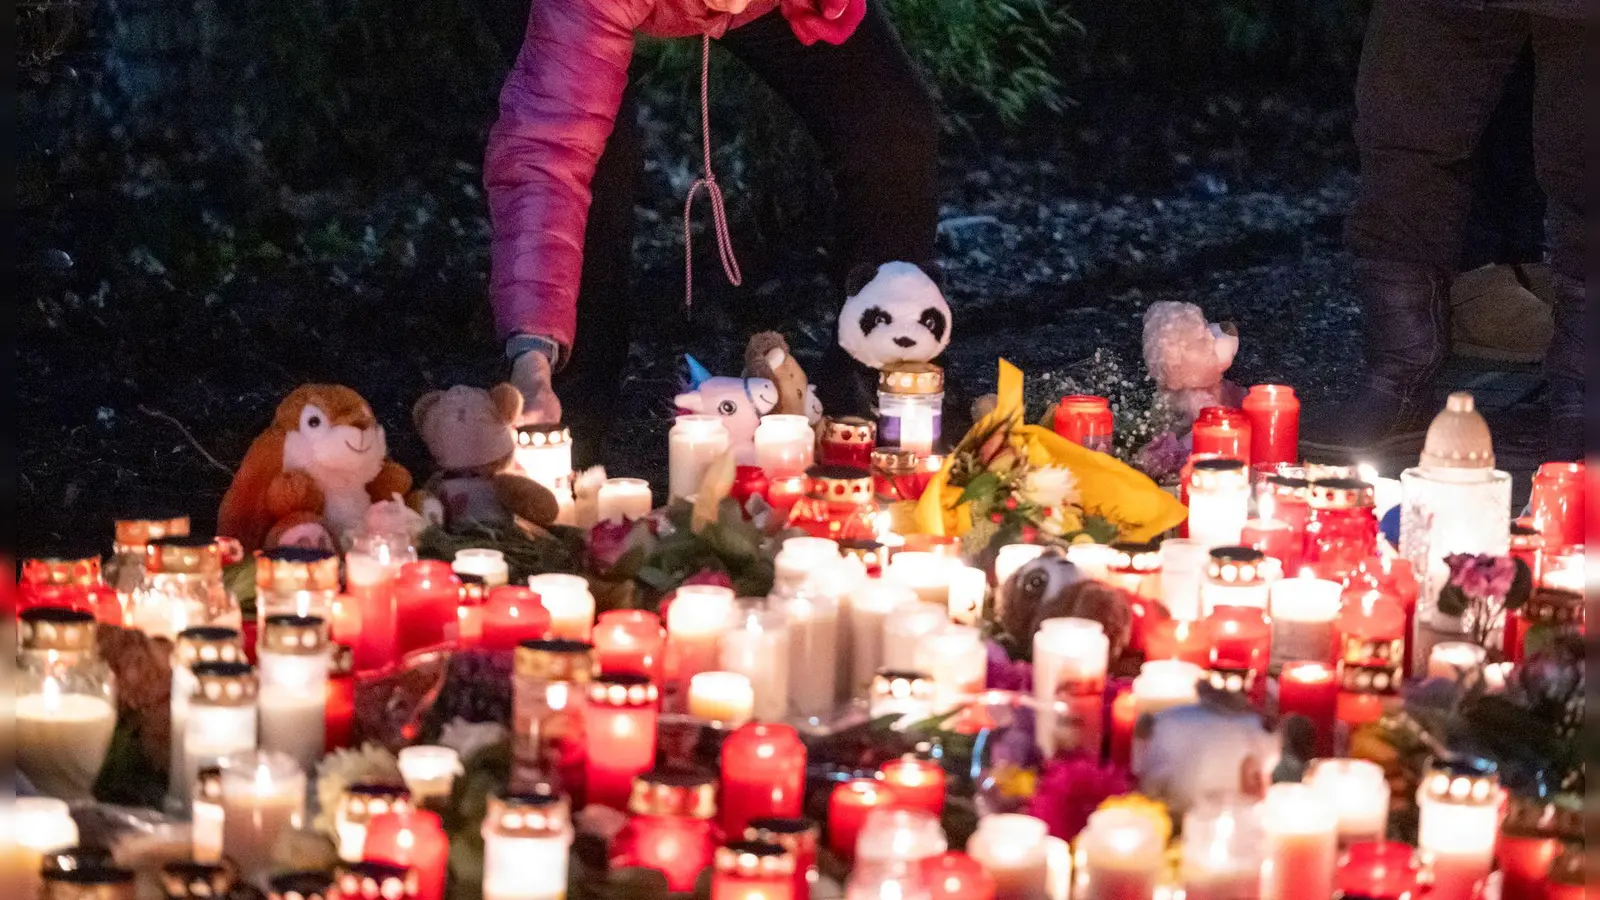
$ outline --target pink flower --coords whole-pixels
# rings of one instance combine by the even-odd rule
[[[1515,560],[1508,556],[1499,556],[1468,554],[1452,554],[1444,559],[1450,571],[1450,582],[1469,597],[1478,598],[1503,597],[1511,590],[1516,574]]]
[[[734,587],[730,577],[725,571],[703,567],[701,570],[683,580],[682,586],[697,585],[703,585],[730,588]]]
[[[985,684],[989,689],[1022,692],[1032,691],[1032,665],[1025,661],[1012,661],[1003,647],[996,643],[990,641],[987,645],[987,667]]]
[[[818,41],[835,45],[841,44],[851,36],[864,17],[866,10],[866,0],[781,0],[781,10],[797,39],[805,46],[810,46]]]
[[[590,531],[588,545],[590,568],[596,575],[604,575],[612,570],[628,550],[630,543],[629,538],[633,525],[625,521],[603,521],[596,524]]]
[[[1083,829],[1089,816],[1108,798],[1128,793],[1135,787],[1126,772],[1114,766],[1103,766],[1086,755],[1081,753],[1048,761],[1041,772],[1037,788],[1026,813],[1046,822],[1052,836],[1070,841]]]

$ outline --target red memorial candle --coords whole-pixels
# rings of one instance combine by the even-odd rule
[[[351,647],[354,654],[361,631],[360,608],[356,599],[348,595],[340,595],[335,597],[332,603],[329,622],[330,640]],[[255,641],[246,640],[246,648],[252,647]]]
[[[818,878],[816,861],[819,838],[819,829],[817,824],[808,819],[793,817],[776,817],[751,820],[745,831],[744,840],[776,844],[783,847],[794,858],[795,864],[793,882],[796,900],[805,900],[810,897],[811,886]]]
[[[742,510],[750,497],[757,496],[765,498],[769,485],[765,472],[760,466],[748,465],[736,466],[734,481],[729,494],[739,505]]]
[[[1134,740],[1134,731],[1139,714],[1138,701],[1130,687],[1120,689],[1110,707],[1111,727],[1109,748],[1111,764],[1121,768],[1127,768],[1131,763],[1131,751]]]
[[[450,626],[455,624],[461,583],[452,570],[450,563],[440,560],[423,560],[402,565],[395,583],[400,649],[402,653],[443,643]]]
[[[761,842],[741,841],[728,844],[716,850],[709,900],[805,900],[794,895],[794,859],[781,845]]]
[[[930,900],[993,900],[996,892],[996,881],[979,863],[966,853],[956,852],[947,852],[927,859],[922,864],[923,875],[928,888]]]
[[[337,645],[330,659],[330,672],[326,687],[324,714],[324,736],[325,752],[350,746],[352,742],[355,706],[355,681],[352,650],[347,646]]]
[[[1384,841],[1367,841],[1350,845],[1340,859],[1335,878],[1337,896],[1370,898],[1374,900],[1414,900],[1425,895],[1422,867],[1415,847],[1405,843]]]
[[[826,418],[820,437],[818,463],[824,466],[843,466],[870,471],[872,454],[876,446],[876,424],[866,419],[857,417]]]
[[[1070,395],[1063,398],[1057,407],[1054,418],[1054,430],[1060,436],[1085,447],[1101,452],[1109,452],[1112,446],[1114,425],[1114,417],[1107,398],[1093,395]]]
[[[632,674],[601,675],[587,686],[587,702],[584,712],[586,749],[585,776],[587,801],[621,810],[627,809],[634,778],[653,767],[656,749],[658,690],[646,676]]]
[[[1310,487],[1310,517],[1306,528],[1305,561],[1323,579],[1344,581],[1367,560],[1376,555],[1379,526],[1375,510],[1375,494],[1372,486],[1357,479],[1334,478],[1313,480]]]
[[[1192,454],[1199,455],[1209,454],[1243,462],[1247,467],[1251,465],[1252,428],[1250,419],[1243,410],[1223,407],[1207,407],[1200,410],[1193,425],[1192,438]]]
[[[1146,645],[1146,658],[1150,660],[1177,659],[1205,668],[1211,664],[1211,645],[1208,632],[1202,623],[1186,620],[1168,619],[1156,621],[1151,627]]]
[[[1297,534],[1289,524],[1273,519],[1257,518],[1246,521],[1241,532],[1241,544],[1257,550],[1279,561],[1285,573],[1293,572],[1300,562],[1303,536]]]
[[[806,752],[797,732],[790,726],[771,723],[748,723],[731,732],[723,744],[721,763],[721,822],[725,835],[741,835],[752,819],[779,817],[788,818],[801,816],[804,797]]]
[[[1501,874],[1501,900],[1543,900],[1545,887],[1551,880],[1553,866],[1566,840],[1581,840],[1583,836],[1582,813],[1530,798],[1514,798],[1509,803],[1495,850],[1497,866]]]
[[[1305,661],[1285,662],[1279,677],[1279,711],[1281,716],[1297,713],[1308,718],[1315,728],[1315,752],[1317,757],[1331,757],[1334,753],[1335,724],[1339,697],[1338,684],[1335,671],[1325,663]]]
[[[511,651],[524,641],[544,639],[550,630],[551,616],[542,605],[538,594],[530,588],[507,585],[491,589],[482,609],[481,648],[496,651]]]
[[[1543,552],[1543,538],[1527,517],[1512,524],[1510,535],[1510,555],[1521,564],[1527,567],[1532,576],[1532,583],[1537,586],[1541,583],[1541,576]],[[1506,660],[1515,664],[1522,662],[1527,626],[1527,620],[1518,609],[1505,614],[1502,648]]]
[[[1298,459],[1300,403],[1291,386],[1271,384],[1251,386],[1241,406],[1251,425],[1251,461],[1254,466],[1270,466],[1295,463]]]
[[[841,783],[835,787],[829,798],[827,847],[836,855],[847,860],[853,858],[858,837],[869,811],[894,805],[895,801],[891,788],[876,780],[858,778]]]
[[[712,819],[715,814],[715,778],[708,773],[657,770],[642,775],[635,780],[628,808],[633,816],[612,843],[611,860],[613,867],[641,867],[658,870],[666,877],[669,891],[692,892],[700,872],[712,863],[716,844]]]
[[[477,576],[463,576],[456,612],[455,639],[458,648],[464,649],[477,647],[481,643],[484,617],[484,606],[490,588]]]
[[[443,900],[448,866],[449,841],[439,816],[432,812],[407,808],[403,811],[385,813],[372,818],[368,824],[362,853],[363,861],[385,863],[410,868],[416,883],[415,897],[419,900]]]
[[[885,763],[879,768],[880,778],[892,793],[898,806],[923,810],[937,817],[942,814],[946,787],[946,777],[942,768],[933,760],[920,758],[913,754],[909,754]]]
[[[1553,553],[1574,545],[1585,543],[1585,463],[1550,462],[1540,466],[1533,478],[1530,507],[1533,524],[1544,537],[1546,551]]]
[[[21,565],[21,576],[18,582],[17,611],[44,606],[61,607],[91,613],[100,624],[120,625],[123,619],[120,601],[116,590],[104,582],[99,555],[70,553],[55,556],[25,559]]]
[[[1339,647],[1337,657],[1340,691],[1337,714],[1339,720],[1353,726],[1370,723],[1381,716],[1386,699],[1398,691],[1402,676],[1407,616],[1391,596],[1374,587],[1353,594],[1347,589],[1335,627]]]
[[[595,655],[602,675],[627,674],[641,675],[659,681],[662,676],[665,645],[665,632],[660,619],[656,614],[641,610],[613,610],[601,614],[598,618],[593,632]]]
[[[1309,481],[1295,474],[1281,472],[1263,479],[1257,494],[1259,518],[1285,523],[1291,531],[1286,557],[1282,560],[1286,574],[1298,573],[1303,562],[1305,534],[1310,515],[1309,498]]]
[[[1270,656],[1271,642],[1271,627],[1262,608],[1247,606],[1217,606],[1205,620],[1205,627],[1210,643],[1209,667],[1213,669],[1249,669],[1259,677],[1265,675]]]

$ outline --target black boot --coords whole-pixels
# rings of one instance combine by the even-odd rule
[[[1357,285],[1363,301],[1367,369],[1363,385],[1348,399],[1310,414],[1303,429],[1301,444],[1306,455],[1348,457],[1389,452],[1409,452],[1420,447],[1434,410],[1431,386],[1447,355],[1449,330],[1449,280],[1442,272],[1413,264],[1372,260],[1356,260]]]
[[[1557,274],[1554,278],[1556,301],[1554,313],[1555,333],[1545,361],[1550,401],[1550,430],[1548,440],[1548,455],[1551,460],[1574,461],[1585,455],[1588,433],[1595,425],[1586,417],[1585,398],[1586,363],[1584,354],[1586,323],[1585,287],[1583,282]]]

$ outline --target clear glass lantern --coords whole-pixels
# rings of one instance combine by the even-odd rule
[[[15,750],[17,767],[41,793],[67,800],[87,800],[108,750],[117,720],[114,679],[108,665],[93,652],[93,619],[69,629],[51,629],[52,637],[44,638],[39,629],[33,629],[33,649],[22,654],[15,682]]]
[[[574,834],[568,801],[558,794],[546,791],[490,798],[488,812],[483,821],[483,900],[563,900],[567,895],[568,857]]]
[[[222,577],[223,561],[221,544],[212,538],[170,537],[152,541],[146,547],[145,578],[133,596],[129,616],[132,626],[150,636],[171,638],[186,628],[209,625],[241,629],[240,607],[226,589]]]
[[[256,553],[257,610],[261,621],[276,615],[311,616],[331,620],[340,588],[339,556],[331,551],[294,547],[285,547]]]
[[[886,367],[880,374],[878,399],[879,411],[877,441],[880,446],[912,451],[919,456],[933,455],[942,438],[942,412],[944,397],[944,372],[939,366],[929,363],[901,363]]]
[[[572,438],[569,428],[559,425],[529,425],[520,427],[517,432],[514,460],[526,476],[549,489],[556,497],[560,511],[559,521],[569,525],[574,504]]]

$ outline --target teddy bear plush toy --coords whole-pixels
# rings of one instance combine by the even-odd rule
[[[830,376],[822,382],[821,403],[833,415],[872,416],[875,407],[878,371],[894,363],[934,361],[948,346],[951,339],[952,313],[931,269],[898,260],[875,266],[857,266],[847,279],[846,298],[838,318],[838,352],[830,352],[825,362]]]
[[[279,404],[270,427],[253,441],[222,500],[218,520],[219,534],[237,539],[247,552],[281,546],[301,546],[337,550],[341,536],[363,525],[373,502],[388,500],[409,490],[413,479],[403,467],[388,459],[385,434],[368,403],[358,393],[344,386],[315,384],[298,387]]]
[[[1143,353],[1148,370],[1157,383],[1157,399],[1176,414],[1183,429],[1191,426],[1200,409],[1210,406],[1239,406],[1245,393],[1239,386],[1223,379],[1240,345],[1237,330],[1230,324],[1208,323],[1198,305],[1178,301],[1156,301],[1145,311],[1143,331]]]
[[[519,519],[540,528],[554,523],[559,513],[558,501],[549,489],[514,471],[515,425],[522,411],[523,397],[514,385],[502,383],[489,390],[461,385],[425,394],[413,406],[413,422],[438,469],[410,499],[410,504],[432,524],[455,530],[471,526],[504,527]]]

